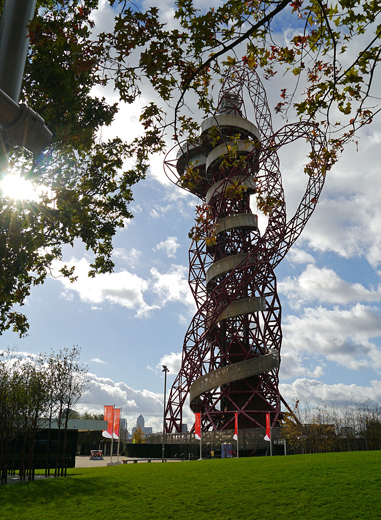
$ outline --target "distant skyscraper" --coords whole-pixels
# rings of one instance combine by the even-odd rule
[[[146,427],[144,426],[145,422],[144,417],[141,415],[138,416],[136,423],[136,428],[135,426],[132,430],[132,435],[139,426],[145,435],[153,433],[152,432],[152,427]]]
[[[127,419],[125,418],[121,418],[120,421],[120,439],[122,442],[126,442],[128,438],[127,421]]]

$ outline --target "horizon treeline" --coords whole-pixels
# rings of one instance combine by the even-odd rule
[[[287,442],[287,449],[296,454],[305,453],[319,453],[337,451],[375,450],[381,449],[381,408],[379,404],[371,401],[349,404],[340,406],[334,403],[328,405],[314,406],[303,404],[299,400],[295,402],[292,412],[286,413],[282,427],[282,436]]]

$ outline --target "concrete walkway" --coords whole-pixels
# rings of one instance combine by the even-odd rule
[[[75,468],[101,467],[105,467],[111,460],[111,457],[104,456],[103,460],[90,460],[90,456],[76,456],[75,463]],[[116,460],[116,456],[113,457],[113,462],[117,461]],[[121,460],[121,457],[119,457],[119,460]]]
[[[76,456],[75,468],[81,468],[102,467],[106,467],[111,460],[111,456],[104,456],[103,460],[90,460],[90,456]],[[138,460],[138,463],[147,463],[147,459],[140,460],[139,458],[134,458],[122,456],[119,456],[119,461],[126,460]],[[166,459],[167,462],[181,462],[181,460],[177,459]],[[159,462],[161,463],[163,459],[151,459],[153,463]],[[114,464],[117,460],[117,457],[113,455],[113,460]]]

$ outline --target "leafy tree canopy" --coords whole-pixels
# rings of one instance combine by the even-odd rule
[[[380,54],[380,2],[360,0],[293,0],[263,1],[232,0],[219,2],[216,7],[198,9],[201,4],[195,0],[177,0],[174,4],[174,17],[166,25],[158,8],[140,9],[140,4],[123,0],[108,0],[115,13],[114,25],[109,32],[98,34],[92,18],[100,0],[39,0],[37,14],[29,28],[31,44],[21,98],[42,116],[54,134],[53,144],[42,158],[34,159],[22,150],[12,150],[9,167],[20,170],[46,187],[46,194],[39,203],[22,203],[2,196],[0,211],[0,332],[10,327],[22,334],[28,331],[27,319],[13,305],[23,303],[32,286],[43,282],[54,259],[61,258],[63,244],[72,244],[78,238],[96,255],[89,275],[112,271],[112,237],[131,215],[128,206],[132,199],[131,187],[145,175],[150,153],[163,151],[166,145],[165,134],[179,140],[197,130],[197,125],[188,114],[186,94],[191,91],[197,96],[198,107],[206,113],[213,112],[211,85],[230,65],[243,61],[249,68],[257,68],[265,79],[276,81],[280,98],[274,109],[285,117],[316,122],[329,136],[331,151],[327,158],[330,164],[337,159],[345,143],[355,138],[355,131],[370,122],[379,109],[374,86]],[[107,141],[99,138],[100,129],[111,124],[119,107],[94,94],[94,87],[114,86],[121,102],[131,103],[140,97],[143,84],[151,85],[158,99],[144,108],[141,115],[142,134],[128,144],[119,138]],[[126,158],[134,161],[133,169],[122,168]],[[62,275],[73,276],[73,271],[63,268]]]

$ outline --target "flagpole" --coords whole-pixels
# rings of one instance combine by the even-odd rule
[[[271,433],[271,429],[270,414],[268,411],[266,414],[266,433],[264,439],[270,443],[270,456],[272,456],[272,448]]]
[[[272,429],[270,425],[270,456],[272,456],[272,450],[273,452],[272,447]]]
[[[202,460],[202,430],[201,428],[200,435],[200,460]]]
[[[117,449],[117,464],[119,464],[119,458],[120,440],[121,423],[121,419],[122,407],[120,407],[119,424],[118,440]]]
[[[235,432],[233,438],[236,440],[237,444],[237,458],[239,458],[239,439],[238,422],[238,412],[234,412],[235,420]]]
[[[200,456],[199,460],[202,460],[202,431],[201,416],[201,412],[197,412],[196,414],[195,412],[195,424],[194,426],[195,438],[200,441]]]
[[[112,424],[111,441],[111,459],[110,461],[112,465],[113,459],[113,447],[114,429],[114,409],[115,405],[113,405],[112,420]]]

